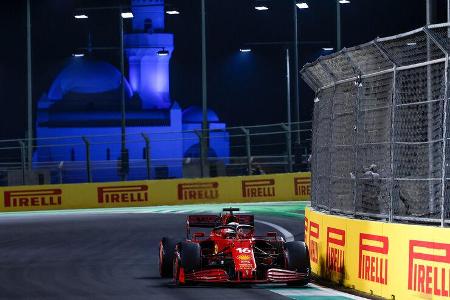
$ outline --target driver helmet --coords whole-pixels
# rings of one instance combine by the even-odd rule
[[[229,224],[235,222],[239,221],[238,220],[238,218],[236,216],[232,215],[227,215],[225,218],[225,224]]]
[[[231,222],[227,224],[230,226],[234,226],[233,227],[237,228],[238,225],[239,227],[239,223],[235,222]]]
[[[226,229],[222,229],[222,237],[225,238],[231,238],[235,237],[236,233],[236,231],[230,228],[224,228]]]

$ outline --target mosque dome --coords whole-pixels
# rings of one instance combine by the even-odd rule
[[[193,106],[189,107],[183,111],[183,123],[201,123],[202,121],[202,108],[198,106]],[[208,122],[218,122],[220,121],[218,116],[213,110],[209,109],[208,108],[207,114],[207,118]]]
[[[65,95],[70,93],[77,94],[94,94],[111,92],[120,88],[121,80],[122,76],[119,70],[111,64],[106,62],[88,58],[72,58],[71,60],[57,76],[50,88],[48,94],[48,99],[51,101],[61,100]],[[130,99],[133,93],[129,84],[125,78],[125,96]]]

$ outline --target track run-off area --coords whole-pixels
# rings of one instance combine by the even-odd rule
[[[363,299],[326,288],[310,283],[307,287],[292,288],[282,284],[276,285],[219,286],[199,285],[177,288],[170,279],[160,279],[158,269],[158,243],[162,236],[170,236],[181,240],[185,235],[185,223],[187,214],[210,213],[219,213],[223,207],[239,207],[242,212],[255,214],[256,234],[262,234],[268,231],[277,231],[288,240],[304,240],[304,209],[308,202],[295,202],[167,206],[136,208],[98,209],[29,212],[25,213],[0,213],[0,299],[197,299]]]

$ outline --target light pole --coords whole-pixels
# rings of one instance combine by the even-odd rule
[[[288,164],[288,168],[289,172],[293,172],[292,163],[292,144],[291,139],[292,135],[291,116],[291,103],[290,84],[291,86],[290,79],[290,62],[289,49],[287,46],[286,51],[286,82],[287,88],[286,92],[287,94],[286,98],[287,112],[287,123],[288,121],[287,130],[287,135],[286,133],[287,139],[287,150]],[[294,73],[297,73],[297,69],[296,72]]]
[[[129,159],[128,152],[126,148],[126,119],[125,96],[125,90],[124,77],[125,79],[124,70],[124,41],[123,18],[123,14],[121,9],[119,17],[120,27],[120,55],[121,79],[121,173],[121,177],[122,181],[126,180],[127,175],[129,167]]]
[[[118,12],[119,21],[120,41],[120,68],[121,76],[120,87],[121,93],[120,91],[121,99],[120,97],[121,117],[121,151],[120,160],[121,166],[120,175],[122,181],[126,180],[129,168],[129,158],[128,151],[126,147],[126,110],[125,93],[124,56],[124,38],[123,19],[133,18],[133,14],[128,11],[124,11],[123,7],[119,6],[117,7],[100,7],[84,8],[83,11],[98,10],[113,10]],[[88,15],[84,14],[76,14],[74,19],[88,19]],[[115,49],[111,47],[110,49]]]
[[[290,70],[290,66],[289,43],[279,43],[275,42],[273,43],[259,43],[259,45],[285,45],[285,54],[286,76],[286,109],[287,125],[283,125],[283,127],[286,131],[287,141],[286,139],[287,144],[287,148],[288,164],[289,172],[293,172],[292,161],[292,144],[291,140],[292,132],[292,127],[291,104],[291,89]],[[245,47],[247,48],[240,48],[240,52],[244,54],[251,53],[253,49]],[[257,42],[253,44],[258,44]]]
[[[288,0],[292,2],[293,12],[293,46],[294,54],[293,52],[294,60],[294,97],[295,95],[294,111],[295,127],[294,125],[295,138],[295,142],[298,146],[301,142],[300,131],[300,111],[299,88],[299,79],[298,74],[299,70],[298,51],[299,42],[298,41],[298,18],[297,9],[308,9],[309,7],[307,3],[303,1],[295,0]],[[270,9],[266,6],[255,6],[255,10],[264,11]],[[289,122],[289,128],[291,129],[291,122]],[[261,9],[264,7],[266,9]],[[290,105],[289,108],[291,110]]]
[[[337,52],[341,50],[342,49],[341,40],[341,4],[348,4],[351,2],[348,0],[333,0],[336,1],[336,50]]]
[[[208,134],[209,126],[208,128],[207,109],[207,86],[206,51],[206,27],[205,4],[205,0],[201,0],[201,12],[202,26],[201,30],[202,38],[202,119],[201,150],[201,177],[206,177],[205,171],[207,162],[208,152]]]
[[[336,50],[337,52],[341,50],[341,17],[340,2],[338,1],[336,1]]]
[[[297,4],[297,0],[293,0],[294,20],[294,83],[295,97],[294,116],[296,124],[295,127],[295,142],[298,146],[300,143],[300,124],[299,126],[300,118],[300,111],[299,88],[299,82],[298,74],[299,70],[298,53],[298,23],[297,8],[301,8]]]
[[[32,152],[33,142],[33,116],[32,93],[32,68],[31,63],[32,65],[31,48],[31,7],[30,0],[27,0],[27,127],[28,125],[27,132],[27,151],[28,167],[28,171],[31,171],[32,167],[32,156],[33,150]]]

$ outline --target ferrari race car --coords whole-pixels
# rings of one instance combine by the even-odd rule
[[[310,264],[308,248],[304,242],[296,241],[287,242],[275,232],[269,232],[264,236],[256,236],[254,226],[254,215],[234,214],[239,208],[224,208],[222,215],[191,215],[187,217],[186,228],[186,240],[178,242],[166,237],[162,238],[159,247],[159,269],[161,277],[173,277],[176,285],[182,285],[192,283],[284,283],[292,285],[306,285],[310,278]],[[191,232],[191,228],[212,228],[208,236],[203,232]]]

